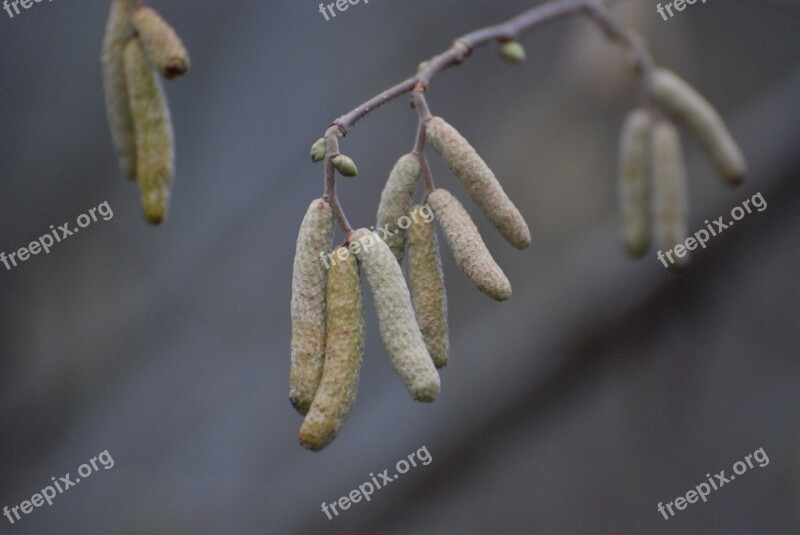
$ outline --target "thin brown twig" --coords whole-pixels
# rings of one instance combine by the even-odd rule
[[[339,155],[338,136],[338,129],[335,127],[330,127],[326,133],[326,156],[324,161],[325,173],[325,189],[323,198],[329,202],[332,208],[335,217],[348,242],[353,229],[349,223],[338,199],[336,192],[335,169],[333,159]]]
[[[427,196],[435,190],[432,175],[424,152],[424,148],[426,140],[426,122],[431,116],[431,114],[422,88],[420,85],[412,92],[414,105],[419,115],[419,120],[417,136],[413,153],[415,154],[420,164],[422,174],[426,189],[425,201]]]

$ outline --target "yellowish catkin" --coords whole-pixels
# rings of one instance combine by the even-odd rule
[[[174,177],[174,148],[172,127],[168,105],[159,80],[147,61],[141,42],[136,37],[125,44],[124,55],[125,72],[136,138],[137,156],[136,164],[137,176],[144,215],[148,222],[157,225],[163,222],[167,214],[170,192]]]
[[[661,121],[653,129],[653,206],[654,230],[657,248],[664,251],[673,250],[674,266],[680,268],[687,264],[689,259],[688,251],[682,256],[674,252],[677,245],[683,244],[688,236],[688,193],[687,175],[678,132],[671,122]]]
[[[509,198],[494,174],[477,152],[459,132],[440,117],[431,117],[426,124],[427,138],[431,145],[454,175],[458,177],[474,202],[512,246],[521,249],[525,248],[530,244],[531,236],[528,226],[518,209]]]
[[[620,167],[619,190],[620,208],[624,243],[629,253],[635,257],[642,257],[649,247],[650,235],[650,187],[652,171],[652,118],[650,113],[643,109],[637,109],[630,112],[626,118],[622,132],[620,144]]]
[[[440,378],[427,349],[415,317],[408,288],[399,264],[386,243],[375,234],[366,229],[359,229],[350,236],[350,243],[360,244],[354,250],[363,269],[370,287],[379,323],[381,336],[394,368],[415,400],[426,402],[434,401],[440,390]]]
[[[446,190],[439,188],[429,195],[428,199],[458,265],[480,290],[494,299],[501,301],[508,299],[512,292],[510,283],[500,267],[495,262],[480,235],[478,229],[460,202]]]
[[[441,368],[447,365],[449,356],[449,339],[447,317],[447,299],[443,273],[436,233],[430,207],[415,206],[411,211],[411,225],[408,230],[408,279],[416,318],[428,351],[436,367]]]
[[[166,218],[169,205],[169,195],[175,171],[175,152],[172,135],[172,124],[166,97],[156,74],[147,62],[142,45],[138,39],[131,39],[125,47],[125,78],[127,82],[134,127],[136,134],[136,172],[145,220],[154,225],[160,225]]]
[[[656,69],[652,81],[653,96],[658,105],[677,120],[686,126],[712,163],[716,170],[726,183],[734,186],[740,184],[747,173],[746,161],[738,145],[729,131],[723,119],[711,104],[694,88],[673,72],[666,69]]]
[[[130,107],[123,57],[123,50],[126,44],[133,36],[132,16],[133,10],[130,0],[113,0],[106,27],[101,57],[103,76],[106,111],[113,143],[119,159],[119,164],[124,174],[131,179],[136,179],[136,146],[134,125]]]
[[[186,48],[173,28],[152,8],[144,6],[136,9],[134,13],[134,25],[144,46],[148,59],[164,78],[169,79],[184,75],[190,69],[190,59]]]
[[[321,450],[333,441],[346,419],[355,400],[364,348],[364,322],[359,270],[356,257],[348,254],[343,261],[338,261],[332,265],[328,272],[327,295],[327,331],[324,362],[321,381],[309,410],[300,429],[299,438],[301,445],[313,451]]]
[[[330,252],[334,229],[334,216],[330,204],[323,199],[316,199],[311,203],[301,224],[296,246],[293,269],[291,308],[292,335],[291,340],[290,401],[297,411],[303,414],[307,413],[318,388],[322,373],[325,350],[326,328],[326,265],[323,261]]]
[[[421,166],[418,157],[413,154],[406,154],[399,159],[390,173],[389,178],[382,192],[377,214],[377,224],[378,228],[386,229],[390,234],[386,235],[385,240],[399,262],[403,259],[406,241],[406,231],[398,226],[399,219],[409,214],[413,194],[419,183],[421,175]]]

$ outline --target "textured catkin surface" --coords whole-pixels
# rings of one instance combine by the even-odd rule
[[[531,238],[528,226],[518,209],[509,198],[494,174],[477,152],[459,132],[440,117],[433,117],[427,121],[427,136],[431,145],[454,175],[458,177],[472,199],[491,222],[508,241],[513,246],[520,249],[527,247],[530,243]]]
[[[379,228],[387,228],[393,234],[386,237],[386,242],[400,263],[403,259],[406,241],[406,230],[398,228],[398,220],[403,216],[408,215],[412,200],[413,193],[417,187],[421,177],[421,166],[418,158],[412,154],[406,154],[397,161],[390,174],[381,196],[377,214],[377,223]]]
[[[293,269],[291,308],[292,333],[291,342],[290,399],[293,406],[302,414],[307,414],[320,382],[324,358],[326,331],[326,270],[319,253],[330,254],[334,228],[334,217],[330,204],[322,199],[315,199],[310,205],[302,222],[297,240]]]
[[[679,122],[685,125],[708,157],[723,180],[730,185],[737,185],[742,182],[747,172],[746,162],[741,150],[729,131],[723,119],[711,104],[695,89],[672,71],[665,69],[657,69],[653,77],[653,94],[658,105]]]
[[[637,257],[643,256],[649,247],[650,235],[650,193],[652,169],[652,118],[649,112],[643,109],[637,109],[629,112],[624,123],[620,143],[620,162],[619,199],[624,243],[629,253]]]
[[[458,265],[480,290],[494,299],[501,301],[509,298],[512,292],[510,283],[500,267],[495,262],[480,235],[478,229],[460,202],[446,190],[439,188],[429,195],[429,202]]]
[[[184,74],[189,70],[190,62],[188,53],[180,38],[171,26],[153,9],[145,6],[136,9],[133,16],[133,23],[143,44],[147,56],[151,63],[165,78],[170,79]]]
[[[678,131],[670,122],[662,121],[657,124],[653,131],[653,204],[654,231],[657,248],[667,251],[684,242],[688,235],[688,206],[687,175]],[[688,252],[683,258],[673,253],[674,267],[683,267],[688,262],[689,256]]]
[[[408,230],[408,277],[412,300],[418,324],[430,355],[437,369],[447,365],[449,357],[449,339],[447,317],[447,299],[437,237],[433,221],[426,222],[418,205],[411,210],[412,223]]]
[[[168,106],[158,77],[147,61],[142,45],[138,39],[132,39],[125,45],[124,54],[125,71],[130,100],[130,104],[136,135],[137,159],[137,177],[144,214],[147,221],[153,224],[160,224],[166,217],[168,208],[170,191],[174,176],[174,150],[172,126]]]
[[[134,126],[130,106],[123,56],[123,52],[126,42],[133,37],[132,16],[132,3],[128,0],[113,0],[105,32],[101,58],[102,65],[106,111],[113,143],[118,155],[121,169],[128,178],[132,179],[136,178],[136,146]]]
[[[332,265],[328,272],[327,295],[327,331],[324,362],[321,381],[309,410],[300,429],[299,440],[304,447],[316,451],[323,449],[335,438],[348,415],[356,397],[364,346],[364,323],[362,297],[357,257],[350,255],[344,260]]]
[[[386,243],[367,229],[359,229],[351,236],[350,241],[360,243],[362,247],[358,254],[358,259],[363,269],[372,293],[382,339],[394,368],[415,400],[429,402],[435,399],[440,389],[440,381],[438,373],[428,352],[416,321],[409,292],[399,264]]]

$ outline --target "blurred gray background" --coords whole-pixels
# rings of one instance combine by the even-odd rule
[[[687,138],[694,231],[760,191],[769,204],[711,242],[682,274],[667,272],[652,253],[637,263],[626,257],[618,240],[615,175],[618,131],[635,95],[623,50],[609,44],[587,20],[560,21],[525,36],[529,59],[523,66],[506,65],[488,48],[436,79],[428,95],[432,110],[459,128],[483,154],[530,223],[534,244],[522,253],[504,243],[476,209],[467,205],[514,288],[513,298],[499,305],[476,291],[443,250],[449,297],[452,353],[439,398],[432,406],[414,403],[389,365],[367,296],[368,341],[358,400],[338,439],[322,453],[308,453],[296,443],[301,419],[288,403],[290,278],[297,227],[311,199],[322,194],[321,168],[308,162],[308,147],[334,118],[413,72],[418,62],[446,48],[453,38],[477,27],[504,20],[540,2],[516,0],[369,1],[325,22],[313,1],[220,2],[179,0],[151,2],[181,33],[193,57],[189,76],[166,85],[176,130],[178,173],[170,217],[161,229],[143,223],[136,188],[119,173],[104,117],[99,55],[108,1],[40,2],[11,20],[0,10],[0,250],[11,252],[107,200],[115,214],[10,271],[0,268],[0,506],[14,506],[107,448],[115,462],[12,526],[0,516],[0,532],[41,534],[310,533],[796,533],[800,528],[800,361],[798,354],[800,236],[800,5],[795,0],[699,2],[664,23],[650,0],[622,2],[614,12],[648,36],[655,57],[694,83],[725,114],[753,170],[741,190],[726,190]],[[342,201],[354,225],[370,225],[390,166],[412,146],[417,118],[402,98],[356,126],[341,147],[359,163],[360,176],[339,186]],[[771,460],[666,521],[656,509],[762,446]],[[319,509],[425,445],[433,462],[416,468],[330,521]],[[456,182],[431,154],[437,183],[466,201]]]

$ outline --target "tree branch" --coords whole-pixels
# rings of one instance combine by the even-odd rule
[[[346,136],[358,121],[385,104],[411,91],[420,118],[420,122],[414,152],[420,159],[428,194],[434,189],[432,178],[423,151],[425,140],[425,120],[431,116],[423,93],[436,75],[452,66],[460,64],[475,48],[494,42],[501,43],[516,40],[518,36],[541,24],[576,14],[585,14],[603,30],[610,39],[628,48],[633,55],[641,83],[641,100],[651,107],[649,92],[651,75],[654,68],[654,62],[641,37],[637,34],[624,28],[613,18],[608,10],[609,3],[601,0],[552,0],[527,11],[503,23],[477,30],[457,38],[449,49],[425,62],[420,70],[413,76],[380,93],[332,122],[325,135],[328,150],[325,162],[326,196],[331,202],[338,221],[346,235],[352,232],[335,194],[335,170],[331,159],[338,154],[338,139]]]

